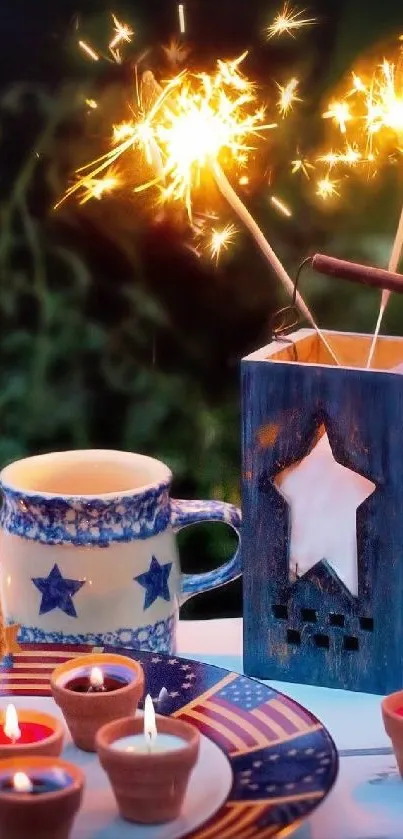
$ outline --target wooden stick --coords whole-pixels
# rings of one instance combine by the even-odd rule
[[[401,257],[403,242],[403,206],[402,208],[400,218],[389,261],[388,267],[389,271],[395,272]],[[379,312],[367,362],[367,369],[370,368],[381,326],[382,320],[390,298],[391,291],[387,289],[383,289]]]
[[[221,193],[253,238],[270,267],[276,274],[286,291],[293,297],[294,291],[294,284],[274,251],[256,222],[231,185],[221,167],[214,159],[211,163],[211,170],[217,186]],[[337,358],[326,337],[318,326],[310,310],[301,295],[297,291],[295,302],[303,315],[315,330],[335,362],[339,363]]]
[[[312,259],[312,265],[318,272],[328,276],[332,276],[383,290],[394,291],[399,293],[403,293],[403,275],[393,272],[371,266],[367,266],[331,257],[321,254],[315,254]]]

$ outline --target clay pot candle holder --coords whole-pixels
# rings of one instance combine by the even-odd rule
[[[385,697],[381,706],[384,725],[386,732],[391,739],[396,759],[401,777],[403,778],[403,689]]]
[[[86,751],[95,751],[95,735],[99,728],[109,722],[135,713],[144,688],[144,674],[140,664],[127,657],[113,654],[92,654],[69,660],[58,666],[53,672],[51,678],[51,688],[53,696],[63,713],[75,745]]]
[[[62,723],[57,719],[49,714],[33,710],[17,709],[10,703],[5,710],[0,710],[0,759],[5,758],[48,755],[56,757],[60,755],[63,746],[64,732]]]
[[[25,839],[34,835],[43,839],[68,839],[76,813],[81,805],[84,782],[84,775],[81,769],[65,761],[52,757],[33,757],[14,758],[0,761],[0,839]]]
[[[145,718],[129,718],[117,720],[99,730],[96,739],[96,745],[100,761],[109,778],[121,817],[128,821],[146,824],[156,824],[171,821],[180,814],[189,779],[198,758],[200,739],[199,731],[189,724],[171,717],[157,717],[158,735],[155,726],[155,714],[149,729],[152,737],[147,738],[145,705]]]

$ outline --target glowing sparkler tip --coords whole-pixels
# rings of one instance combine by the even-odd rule
[[[120,186],[129,186],[137,193],[143,192],[154,186],[158,187],[161,202],[182,202],[191,220],[193,192],[201,186],[203,177],[219,163],[221,155],[239,165],[246,165],[252,147],[251,140],[274,126],[263,122],[265,114],[264,108],[258,107],[252,84],[240,71],[240,65],[246,56],[246,52],[232,61],[217,61],[217,69],[211,73],[203,72],[195,74],[183,71],[160,85],[153,81],[153,94],[150,101],[146,98],[146,108],[140,91],[137,114],[113,127],[110,149],[99,158],[81,167],[77,172],[78,178],[67,191],[65,198],[77,193],[81,202],[101,197]],[[217,232],[212,246],[215,254],[218,247],[218,254],[235,233],[231,227]],[[138,155],[138,164],[119,167],[119,178],[111,170],[120,158],[134,153]],[[154,170],[152,176],[143,178],[141,166],[145,163]]]
[[[293,8],[285,1],[282,11],[277,14],[274,19],[272,24],[267,27],[267,39],[269,40],[275,37],[279,37],[285,34],[295,38],[294,32],[302,28],[316,23],[316,18],[302,18],[306,11]]]

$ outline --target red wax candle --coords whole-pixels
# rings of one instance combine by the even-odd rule
[[[3,728],[0,728],[0,746],[6,746],[12,744],[26,745],[36,743],[50,737],[53,733],[53,729],[48,726],[35,721],[31,722],[20,722],[19,727],[21,734],[18,740],[14,740],[6,735]]]
[[[0,709],[0,759],[32,755],[44,755],[59,756],[63,746],[64,730],[62,723],[57,719],[49,714],[32,710],[25,709],[16,711],[13,706],[8,706],[8,710]]]
[[[403,717],[403,706],[401,706],[395,710],[395,713],[400,716]]]

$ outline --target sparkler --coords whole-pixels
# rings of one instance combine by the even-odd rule
[[[403,137],[403,63],[401,46],[396,62],[385,58],[363,72],[352,72],[349,82],[349,86],[343,97],[331,104],[323,116],[334,120],[342,134],[352,136],[352,142],[347,144],[344,152],[335,152],[331,161],[332,152],[327,154],[329,169],[337,165],[345,164],[351,168],[363,163],[373,167],[389,160],[391,153],[401,153],[401,145]],[[390,271],[396,271],[403,248],[403,207],[401,214],[388,265]],[[383,316],[390,298],[390,292],[386,290],[382,293],[380,308],[366,367],[371,366]],[[325,161],[326,155],[321,160]]]
[[[77,173],[77,179],[67,191],[65,198],[77,193],[81,200],[97,197],[122,185],[137,192],[158,188],[160,202],[180,202],[192,221],[194,195],[211,188],[211,178],[234,212],[249,231],[270,267],[276,274],[288,294],[294,295],[294,284],[257,224],[233,188],[222,167],[245,165],[254,142],[265,132],[276,127],[276,123],[265,121],[265,109],[258,103],[254,86],[241,71],[240,67],[247,53],[231,61],[218,60],[216,71],[212,73],[183,71],[161,85],[156,85],[156,94],[150,108],[144,113],[141,107],[122,124],[113,127],[111,148],[98,158],[82,167]],[[227,228],[225,232],[216,230],[211,243],[211,253],[217,257],[222,249],[230,243],[234,231]],[[320,331],[306,303],[298,292],[296,302],[304,316],[315,329],[333,357],[337,361],[325,337]],[[153,175],[136,183],[136,177],[142,160],[151,170]]]
[[[282,11],[277,14],[274,19],[272,24],[267,27],[267,36],[268,40],[274,37],[281,36],[285,34],[295,38],[295,31],[308,26],[315,24],[316,18],[302,18],[306,11],[293,8],[285,1]]]

